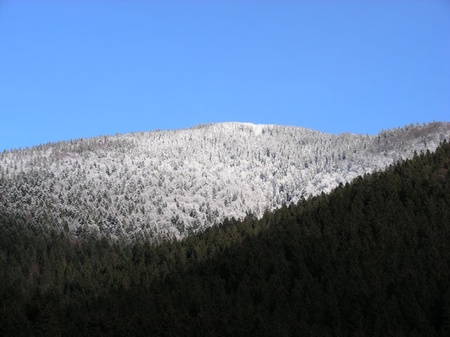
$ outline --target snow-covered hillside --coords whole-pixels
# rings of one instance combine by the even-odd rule
[[[173,131],[156,131],[76,140],[38,146],[30,149],[7,151],[0,154],[0,211],[29,220],[36,226],[49,226],[68,229],[76,235],[98,234],[131,239],[141,236],[154,240],[184,236],[215,224],[226,217],[243,218],[249,211],[260,217],[266,209],[272,210],[286,203],[294,203],[302,198],[330,191],[340,183],[345,183],[360,175],[382,169],[398,160],[412,157],[413,153],[428,149],[433,151],[444,138],[450,139],[450,123],[434,123],[385,131],[375,136],[348,134],[333,135],[302,128],[270,125],[256,125],[245,123],[220,123]]]

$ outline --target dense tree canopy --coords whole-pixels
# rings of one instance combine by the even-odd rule
[[[414,150],[434,150],[445,137],[450,137],[450,123],[433,123],[382,131],[376,136],[348,134],[333,135],[302,128],[270,125],[257,125],[241,123],[221,123],[183,130],[160,131],[74,140],[39,146],[33,148],[0,153],[0,203],[10,215],[26,217],[40,225],[69,231],[78,237],[97,235],[112,238],[126,238],[131,241],[143,236],[154,242],[168,239],[185,237],[221,222],[226,217],[244,218],[248,211],[260,217],[266,209],[273,210],[285,204],[296,203],[303,197],[329,192],[340,183],[345,183],[360,175],[382,169],[400,159],[412,157]]]
[[[228,335],[289,336],[448,336],[450,331],[450,144],[445,142],[433,153],[421,153],[384,171],[362,177],[339,187],[330,194],[325,194],[267,213],[260,220],[250,214],[243,220],[227,219],[222,224],[180,241],[151,244],[143,238],[132,244],[119,240],[76,238],[69,233],[50,231],[25,216],[14,218],[0,208],[0,335],[5,336],[15,335],[40,336],[66,335],[221,336]]]

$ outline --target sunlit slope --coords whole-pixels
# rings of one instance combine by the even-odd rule
[[[360,175],[382,169],[396,161],[412,157],[414,151],[434,150],[442,140],[450,137],[450,123],[444,123],[410,126],[382,132],[374,136],[349,134],[331,135],[303,128],[271,125],[256,125],[244,123],[220,123],[173,131],[156,131],[77,140],[43,145],[29,149],[4,152],[0,155],[0,207],[7,213],[28,219],[37,226],[49,226],[59,229],[69,229],[74,235],[102,235],[132,239],[140,235],[156,241],[167,238],[179,238],[213,225],[226,217],[242,218],[248,212],[260,217],[267,209],[271,210],[307,197],[330,191],[335,187]]]

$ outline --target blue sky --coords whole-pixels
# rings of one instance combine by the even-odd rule
[[[381,130],[411,123],[450,120],[450,1],[440,1],[329,1],[187,1],[15,0],[0,0],[0,150],[30,146],[55,141],[137,131],[184,128],[203,123],[233,121],[301,126],[332,133],[346,132],[374,134]]]

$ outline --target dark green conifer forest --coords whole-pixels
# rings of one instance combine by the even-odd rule
[[[362,177],[333,191],[266,214],[259,220],[250,214],[242,221],[226,220],[220,225],[180,241],[152,245],[143,240],[132,243],[75,237],[39,227],[29,219],[8,217],[0,204],[0,336],[7,336],[345,336],[450,336],[450,144],[445,142],[433,153],[423,153],[380,172]]]

